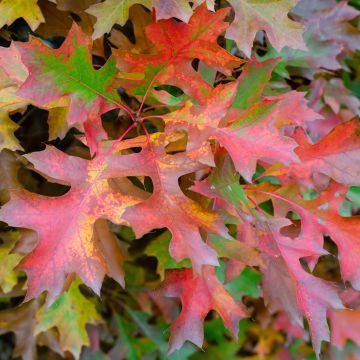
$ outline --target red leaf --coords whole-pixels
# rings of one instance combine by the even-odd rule
[[[147,163],[147,170],[146,175],[150,176],[153,182],[154,191],[151,197],[147,200],[126,210],[124,217],[133,227],[138,237],[156,228],[166,227],[172,232],[172,237],[169,250],[172,257],[179,261],[185,258],[191,259],[195,272],[199,272],[203,264],[218,265],[217,255],[215,251],[204,243],[200,235],[200,229],[202,229],[228,237],[227,229],[223,224],[221,217],[214,212],[204,209],[198,204],[184,195],[178,184],[179,177],[203,168],[203,165],[191,160],[183,153],[171,155],[165,153],[165,138],[163,134],[154,134],[148,147],[144,153]]]
[[[320,255],[321,251],[315,244],[305,240],[294,240],[280,235],[278,230],[274,230],[273,235],[278,247],[280,253],[286,264],[293,283],[298,307],[303,315],[308,319],[312,342],[316,354],[319,355],[322,341],[330,341],[330,336],[326,318],[328,309],[339,309],[344,308],[339,297],[335,286],[304,271],[299,260],[303,257],[311,257]]]
[[[239,328],[239,321],[242,317],[246,316],[242,308],[225,289],[216,276],[214,268],[210,266],[204,266],[202,275],[193,275],[192,269],[180,270],[172,270],[167,272],[166,278],[158,293],[168,297],[180,297],[182,305],[182,310],[180,315],[171,327],[171,333],[169,349],[169,353],[180,348],[187,339],[200,347],[203,345],[203,321],[211,309],[217,311],[222,318],[226,326],[232,333],[235,339],[237,339]]]
[[[146,30],[147,37],[153,42],[156,49],[156,54],[137,54],[130,52],[116,51],[118,67],[122,70],[128,72],[139,72],[144,73],[148,67],[157,67],[156,83],[178,86],[189,95],[202,102],[207,94],[211,91],[211,87],[191,65],[192,60],[197,58],[219,71],[230,75],[230,70],[241,64],[242,60],[232,55],[218,45],[216,41],[218,36],[229,26],[223,20],[228,13],[228,9],[222,9],[214,13],[207,10],[206,5],[202,3],[195,11],[188,24],[176,21],[175,19],[161,20],[148,26]]]
[[[360,268],[356,265],[360,260],[360,246],[358,236],[358,230],[360,226],[360,216],[347,217],[343,217],[338,214],[339,209],[343,201],[345,188],[336,184],[332,184],[321,196],[313,200],[304,200],[294,193],[295,187],[288,187],[278,191],[287,202],[286,206],[280,201],[275,201],[276,216],[290,210],[298,213],[301,219],[302,227],[299,237],[318,246],[322,247],[323,241],[323,234],[328,234],[338,247],[341,272],[344,279],[350,281],[356,290],[360,290]]]
[[[342,309],[344,310],[335,310],[331,311],[330,315],[330,319],[332,327],[331,343],[339,348],[343,348],[348,338],[360,346],[360,311],[358,310]]]
[[[137,154],[122,156],[106,149],[100,154],[90,161],[68,155],[53,147],[49,146],[43,151],[26,155],[27,159],[33,163],[38,171],[45,175],[62,183],[70,184],[71,188],[66,194],[59,197],[49,197],[32,193],[25,190],[11,191],[11,201],[5,204],[0,210],[0,219],[14,226],[32,229],[38,232],[39,242],[34,251],[25,258],[20,267],[28,274],[28,285],[27,300],[37,296],[43,291],[48,291],[48,301],[53,302],[62,292],[67,276],[73,272],[77,273],[86,284],[99,294],[103,277],[107,273],[114,277],[119,283],[124,284],[122,274],[111,265],[117,263],[118,251],[115,246],[114,251],[106,250],[111,245],[108,238],[102,246],[99,237],[93,238],[93,229],[95,221],[100,218],[104,218],[116,223],[124,223],[122,216],[125,208],[138,202],[133,198],[114,191],[109,185],[107,179],[117,176],[127,176],[140,173],[144,165],[141,155]]]
[[[188,100],[180,110],[167,114],[163,117],[165,121],[179,123],[189,123],[194,126],[189,126],[189,142],[199,144],[211,138],[215,138],[226,148],[233,160],[237,171],[249,182],[254,174],[257,160],[261,159],[269,163],[280,162],[287,165],[298,161],[293,149],[297,146],[295,141],[284,134],[281,128],[285,125],[303,123],[308,119],[314,117],[314,111],[307,111],[304,102],[303,95],[294,92],[286,95],[263,99],[246,110],[238,113],[230,113],[231,120],[236,119],[230,125],[222,127],[220,125],[233,101],[237,87],[237,81],[226,85],[220,85],[214,89],[203,105],[195,105]],[[297,116],[289,116],[289,108],[301,110],[305,109],[304,114]],[[228,119],[223,120],[230,121],[230,115]]]
[[[84,36],[75,22],[61,47],[55,50],[48,47],[38,39],[34,38],[28,43],[17,44],[17,47],[21,54],[22,60],[29,72],[29,76],[18,92],[21,97],[34,100],[40,106],[46,105],[65,96],[70,98],[70,110],[68,118],[68,122],[71,126],[77,123],[81,124],[85,122],[89,112],[100,114],[108,109],[115,107],[116,103],[114,92],[114,81],[116,70],[113,59],[110,59],[99,71],[93,70],[91,56],[91,39]]]
[[[312,181],[321,185],[316,176],[318,173],[323,174],[333,179],[339,183],[349,186],[355,185],[360,185],[360,168],[353,165],[360,156],[360,136],[358,133],[359,125],[356,119],[339,125],[321,140],[314,144],[310,144],[304,135],[299,130],[294,137],[300,145],[295,151],[302,163],[292,165],[290,169],[290,174],[298,178],[310,186]]]

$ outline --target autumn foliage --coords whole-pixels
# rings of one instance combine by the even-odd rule
[[[360,199],[359,58],[360,40],[358,2],[328,0],[280,0],[276,1],[224,0],[82,0],[0,0],[0,236],[0,345],[6,358],[43,359],[69,358],[94,359],[310,359],[322,356],[327,359],[354,359],[360,357]]]

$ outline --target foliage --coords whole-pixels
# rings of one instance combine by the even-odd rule
[[[25,359],[70,357],[85,359],[286,359],[311,359],[322,356],[326,359],[350,359],[360,357],[360,243],[360,223],[359,38],[359,7],[356,1],[314,0],[255,1],[251,0],[207,1],[139,0],[34,0],[25,2],[0,0],[0,172],[0,276],[0,350],[6,358],[21,356]]]

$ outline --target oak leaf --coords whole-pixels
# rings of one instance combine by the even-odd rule
[[[93,39],[97,39],[105,33],[109,33],[113,25],[116,23],[122,26],[124,26],[129,16],[129,8],[135,4],[141,4],[151,10],[152,4],[152,0],[106,0],[104,2],[92,5],[86,10],[86,12],[96,17],[97,21],[94,27]]]
[[[188,22],[192,15],[192,10],[188,0],[153,0],[153,5],[156,11],[156,15],[157,19],[169,19],[173,17],[177,18],[185,22]]]
[[[84,33],[90,36],[93,32],[93,26],[96,20],[96,18],[85,11],[90,7],[95,4],[100,2],[102,0],[79,0],[75,1],[69,0],[50,0],[51,2],[56,3],[57,9],[61,11],[66,12],[70,15],[71,13],[77,15],[77,20],[76,18],[78,24],[81,28]],[[93,50],[95,51],[95,47]]]
[[[168,122],[183,123],[190,123],[189,132],[189,137],[195,137],[198,142],[205,141],[210,138],[216,138],[222,146],[224,146],[232,158],[236,169],[249,183],[255,171],[257,160],[261,159],[267,162],[278,162],[289,164],[299,161],[294,151],[297,145],[294,140],[282,133],[281,126],[304,121],[308,118],[312,118],[314,113],[306,110],[304,103],[303,95],[295,93],[261,100],[242,112],[229,113],[229,119],[225,118],[235,96],[237,87],[240,82],[234,82],[229,84],[217,86],[206,100],[204,105],[196,105],[189,101],[180,109],[164,116],[163,119]],[[293,117],[289,115],[288,108],[304,108],[305,112]],[[228,122],[233,121],[229,126],[221,126],[222,117]]]
[[[179,19],[185,22],[188,22],[193,13],[193,11],[190,5],[188,0],[153,0],[153,6],[156,11],[156,19],[168,19],[174,17]],[[215,0],[206,0],[207,9],[214,11]],[[202,4],[205,0],[196,0],[192,2],[194,8]]]
[[[178,22],[173,19],[157,21],[146,28],[147,37],[153,42],[157,53],[147,54],[139,54],[127,51],[115,51],[118,68],[125,74],[132,73],[143,74],[150,68],[151,79],[146,81],[152,85],[166,84],[180,87],[184,92],[202,102],[205,96],[211,92],[211,86],[190,66],[193,59],[198,58],[209,66],[228,75],[231,69],[241,64],[242,60],[232,55],[218,45],[216,41],[218,36],[228,27],[228,23],[223,21],[228,12],[225,8],[213,13],[208,11],[205,4],[197,7],[188,24]]]
[[[39,0],[38,3],[44,18],[44,22],[37,28],[36,33],[42,37],[47,39],[56,36],[66,36],[72,26],[73,20],[71,16],[68,12],[62,11],[58,9],[55,3],[48,0]]]
[[[8,194],[8,190],[13,189],[18,189],[22,188],[22,186],[18,179],[18,172],[21,167],[21,161],[19,161],[18,156],[12,152],[4,149],[0,153],[0,169],[2,176],[0,179],[0,203],[3,204],[9,200]]]
[[[275,192],[266,192],[272,197],[274,206],[274,218],[261,221],[258,221],[257,228],[263,230],[260,243],[260,247],[269,258],[265,257],[265,262],[269,269],[263,281],[267,282],[265,288],[265,293],[268,300],[271,304],[273,310],[285,309],[294,322],[302,327],[302,315],[306,317],[309,323],[312,342],[316,355],[320,353],[321,342],[331,340],[326,318],[328,309],[342,309],[343,305],[338,295],[338,290],[335,285],[318,278],[305,271],[300,262],[300,258],[305,259],[311,271],[320,256],[327,253],[323,248],[323,233],[327,233],[331,236],[329,230],[325,229],[326,223],[323,216],[321,220],[314,215],[304,206],[307,202],[301,199],[298,193],[298,189],[295,185],[282,188]],[[284,229],[293,223],[284,217],[290,210],[297,213],[301,220],[301,227],[300,232],[296,231],[290,238]],[[308,202],[308,206],[321,212],[322,197]],[[275,288],[270,284],[276,275],[280,280]],[[333,191],[324,195],[327,200],[332,199]],[[343,244],[334,240],[339,246]],[[335,215],[332,211],[329,217]],[[288,275],[282,269],[287,269]]]
[[[354,264],[358,261],[359,257],[357,251],[358,243],[356,231],[360,224],[359,216],[343,217],[338,214],[341,205],[344,199],[345,187],[335,183],[331,183],[327,189],[321,193],[321,196],[311,200],[305,200],[299,195],[298,186],[292,183],[279,189],[275,192],[267,194],[273,197],[274,208],[276,217],[284,216],[290,211],[294,211],[299,215],[302,225],[300,233],[296,238],[306,245],[318,250],[320,256],[323,245],[323,234],[327,234],[337,244],[339,251],[339,257],[341,272],[344,279],[350,281],[355,289],[360,289],[358,270]],[[310,260],[317,260],[318,256],[311,258],[309,254]]]
[[[246,63],[238,81],[239,83],[236,94],[234,98],[232,106],[233,108],[246,109],[255,103],[262,99],[262,94],[265,87],[270,81],[272,72],[276,65],[278,64],[279,60],[278,58],[272,58],[262,62],[259,62],[254,59],[252,59]]]
[[[118,262],[112,258],[117,256],[118,251],[115,246],[112,251],[104,251],[104,247],[101,243],[102,239],[94,239],[94,222],[100,218],[104,218],[117,223],[123,223],[122,215],[127,206],[133,205],[138,201],[131,197],[115,192],[108,183],[107,179],[118,176],[137,175],[142,167],[143,162],[138,154],[123,156],[116,154],[108,149],[91,161],[68,155],[53,147],[49,146],[43,151],[26,155],[27,159],[35,165],[36,169],[46,176],[61,182],[71,185],[71,189],[65,195],[58,197],[48,197],[32,193],[25,190],[15,190],[10,192],[11,200],[1,208],[0,213],[1,219],[15,226],[29,228],[38,232],[39,242],[35,250],[23,260],[21,267],[28,274],[28,285],[27,300],[37,296],[43,291],[48,290],[48,302],[52,302],[60,295],[67,277],[74,272],[78,274],[85,284],[91,287],[95,292],[99,293],[103,276],[107,273],[114,277],[117,281],[124,285],[123,275],[113,265]],[[105,238],[104,243],[111,247],[109,239]],[[59,214],[65,215],[59,222]]]
[[[210,310],[216,310],[222,318],[226,326],[231,332],[235,339],[237,339],[239,327],[239,320],[246,316],[242,306],[235,301],[217,278],[215,272],[214,267],[204,265],[202,274],[194,275],[192,269],[180,270],[171,270],[167,272],[165,280],[158,292],[160,294],[167,297],[177,297],[181,299],[182,305],[182,310],[178,318],[171,326],[171,334],[169,348],[169,353],[180,348],[187,339],[200,347],[203,345],[203,321]]]
[[[0,334],[4,334],[9,332],[13,332],[16,338],[15,347],[12,356],[30,360],[36,358],[36,344],[47,346],[60,355],[64,355],[63,354],[58,344],[55,334],[49,332],[41,335],[35,335],[34,332],[36,324],[35,315],[39,305],[38,301],[33,300],[17,307],[0,311]]]
[[[295,6],[293,13],[306,26],[307,32],[315,34],[323,41],[329,40],[343,47],[354,50],[354,51],[360,47],[360,39],[359,41],[360,30],[349,22],[358,16],[358,12],[355,8],[351,6],[345,1],[338,2],[334,0],[320,1],[302,0]]]
[[[25,2],[21,0],[2,0],[0,4],[0,28],[6,25],[10,25],[16,20],[22,16],[34,32],[39,25],[44,22],[44,18],[40,9],[37,4],[38,0],[29,0]]]
[[[281,235],[277,229],[273,233],[273,238],[275,239],[277,248],[285,263],[290,275],[294,288],[296,298],[297,306],[301,314],[305,316],[309,323],[311,338],[315,352],[319,357],[321,346],[321,341],[330,341],[330,334],[327,323],[327,311],[330,309],[342,309],[343,305],[337,293],[336,287],[332,284],[307,273],[302,267],[299,260],[304,257],[317,257],[325,253],[317,244],[306,239],[293,239]],[[282,296],[288,296],[285,292]]]
[[[80,30],[78,26],[74,24],[65,41],[59,49],[55,50],[49,48],[38,39],[34,39],[28,44],[16,45],[21,54],[21,59],[29,71],[29,75],[17,94],[23,98],[33,100],[38,106],[44,106],[65,96],[70,98],[70,109],[68,117],[68,125],[83,124],[90,114],[100,114],[108,108],[114,107],[116,100],[114,80],[116,72],[115,62],[112,58],[99,70],[93,70],[90,52],[90,41]]]
[[[228,0],[235,12],[235,19],[229,28],[226,33],[226,37],[235,41],[240,50],[244,52],[247,57],[251,57],[251,50],[256,34],[259,30],[264,30],[272,45],[279,51],[286,46],[293,47],[306,50],[306,46],[302,37],[303,29],[302,25],[291,20],[288,16],[289,11],[295,6],[296,0],[265,1],[243,0]]]
[[[150,198],[126,210],[123,217],[130,223],[138,238],[153,229],[167,227],[172,234],[169,251],[171,256],[177,261],[187,258],[191,259],[195,272],[199,272],[203,264],[218,265],[217,255],[215,251],[205,244],[200,235],[200,229],[228,237],[226,228],[223,224],[221,216],[213,212],[203,208],[197,203],[184,195],[178,183],[180,176],[202,169],[203,165],[186,157],[185,153],[179,153],[172,155],[166,154],[164,134],[153,134],[147,148],[144,149],[144,158],[147,162],[146,175],[151,177],[153,184],[154,190]]]
[[[16,272],[15,268],[21,260],[23,256],[17,253],[12,253],[19,235],[19,232],[8,231],[10,232],[0,233],[0,238],[2,242],[0,249],[0,286],[3,292],[6,293],[10,292],[17,283],[18,281],[17,277],[18,273]]]
[[[95,305],[80,292],[79,286],[81,283],[77,278],[72,284],[68,291],[61,295],[52,306],[48,308],[44,306],[36,311],[36,319],[35,334],[39,334],[54,327],[58,328],[59,336],[59,343],[62,350],[71,352],[74,356],[76,360],[79,358],[82,346],[86,346],[90,345],[89,338],[85,326],[87,324],[95,324],[101,319],[95,308]]]
[[[119,49],[128,51],[132,50],[136,52],[143,53],[151,53],[154,49],[154,44],[147,37],[145,33],[145,28],[152,23],[153,18],[151,13],[147,12],[144,7],[139,5],[135,5],[130,8],[129,13],[129,19],[132,23],[135,39],[135,44],[132,43],[124,33],[119,30],[115,28],[112,29],[109,37],[109,41]]]
[[[360,169],[352,164],[360,157],[360,137],[358,133],[359,126],[358,121],[354,120],[341,124],[336,127],[327,135],[315,144],[311,144],[303,133],[297,132],[295,137],[299,146],[295,151],[302,162],[292,165],[289,175],[296,177],[309,185],[313,182],[321,186],[323,179],[317,174],[322,174],[342,184],[349,186],[355,185],[360,185]]]
[[[170,256],[169,251],[169,247],[172,235],[168,230],[151,241],[144,252],[149,256],[153,256],[156,257],[158,262],[157,265],[157,272],[160,276],[162,281],[165,276],[165,271],[169,269],[177,269],[181,268],[190,267],[191,265],[188,260],[184,260],[178,263]]]
[[[21,148],[17,139],[13,133],[18,129],[18,125],[10,119],[9,114],[16,110],[21,110],[31,102],[16,95],[17,90],[25,80],[28,74],[26,67],[22,64],[19,51],[13,43],[9,48],[0,48],[0,75],[1,79],[0,84],[0,146],[0,150],[4,148],[15,151]]]
[[[18,128],[18,125],[10,119],[8,115],[0,110],[0,149],[1,150],[5,148],[14,151],[21,148],[17,139],[14,134],[14,130],[15,132]]]
[[[340,310],[335,310],[331,311],[330,316],[330,321],[332,326],[331,343],[339,348],[343,348],[348,338],[358,345],[360,344],[360,339],[359,334],[360,328],[360,314],[359,310],[345,309]]]

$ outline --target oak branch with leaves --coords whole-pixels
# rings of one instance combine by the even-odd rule
[[[342,0],[280,0],[274,1],[224,0],[83,0],[0,0],[0,240],[0,287],[1,291],[0,334],[15,333],[17,343],[8,350],[26,359],[50,353],[84,359],[100,356],[105,359],[197,359],[244,358],[251,355],[261,358],[292,358],[295,350],[303,360],[311,354],[310,340],[316,357],[323,353],[343,359],[360,355],[360,330],[360,199],[359,62],[360,37],[358,5]],[[186,341],[206,349],[203,354]]]

